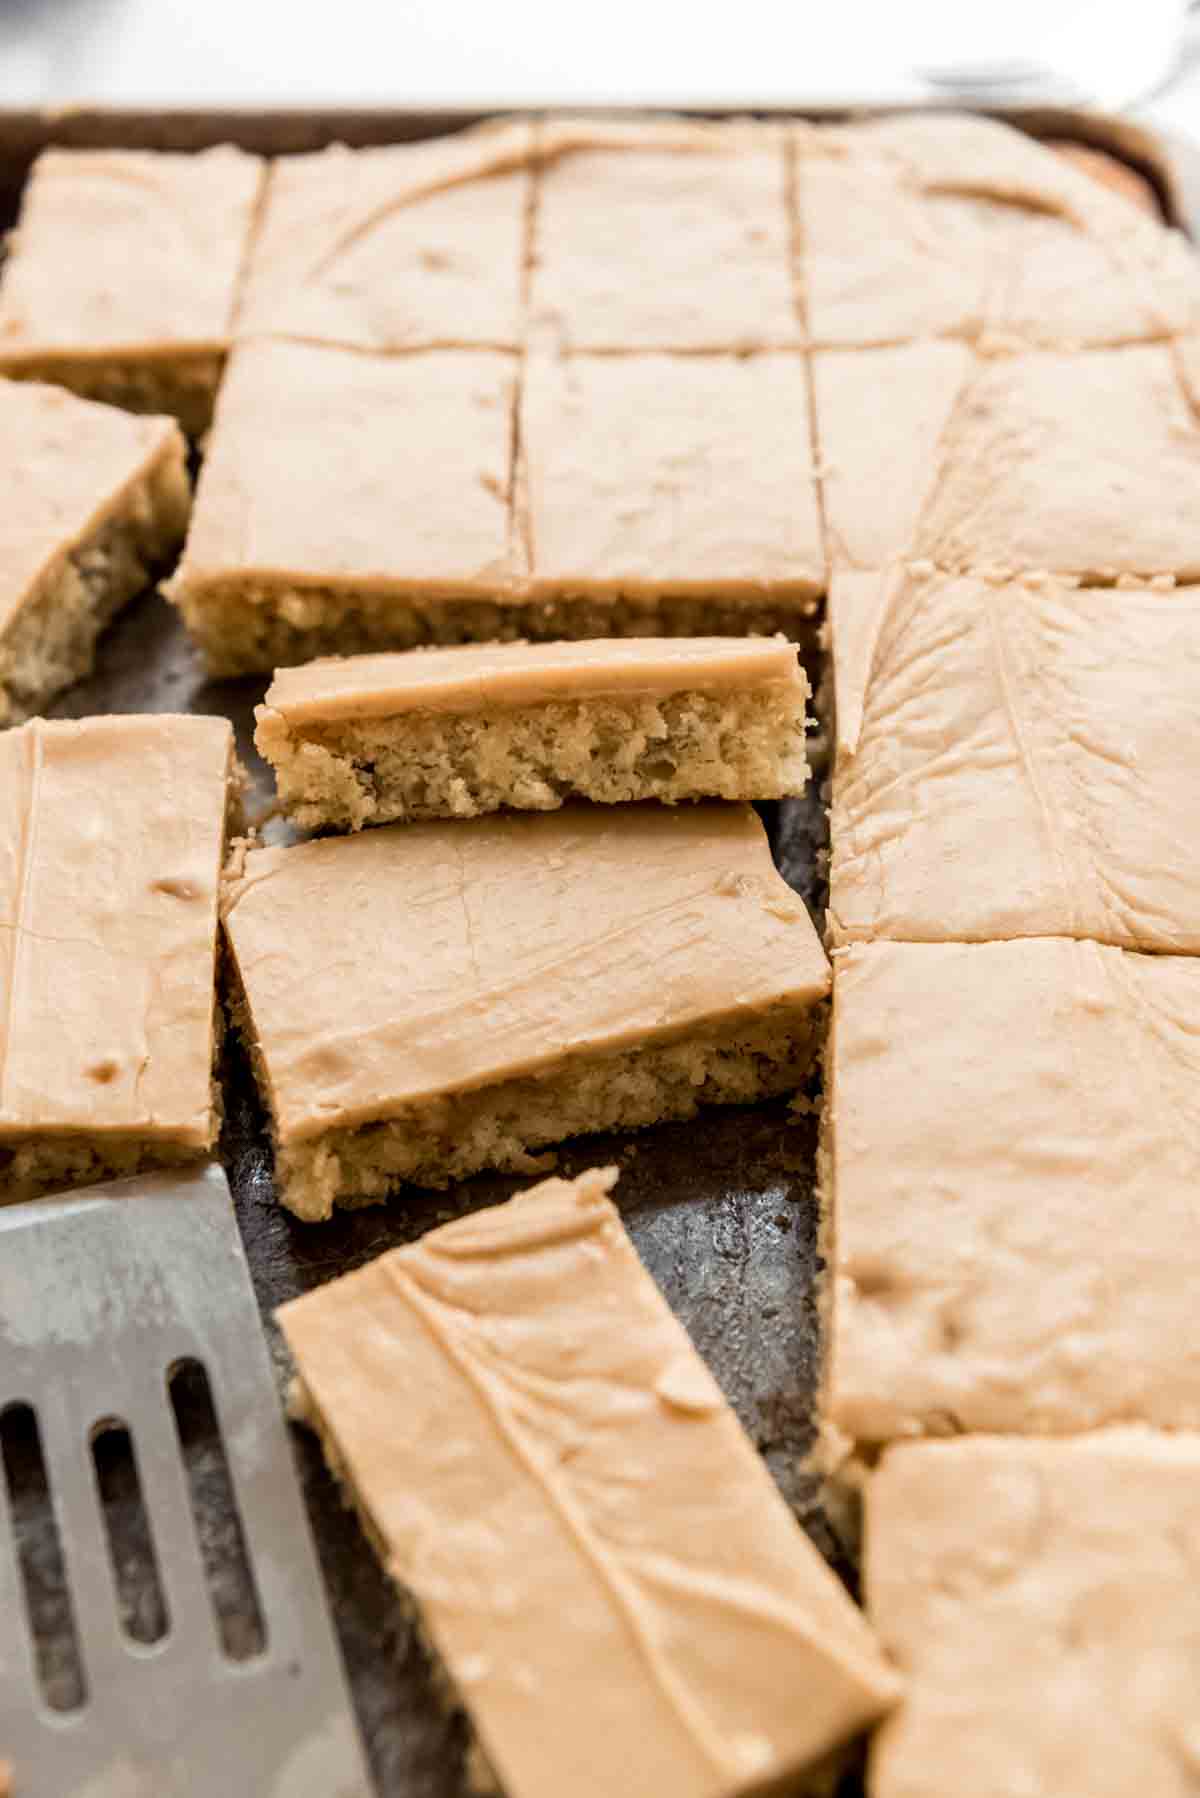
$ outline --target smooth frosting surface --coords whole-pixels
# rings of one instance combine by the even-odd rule
[[[1073,353],[1045,352],[978,358],[954,343],[917,343],[882,349],[817,353],[814,362],[814,388],[831,559],[835,567],[881,568],[894,558],[931,562],[941,568],[1020,573],[1043,571],[1100,578],[1174,573],[1186,579],[1200,576],[1200,528],[1194,498],[1200,487],[1200,429],[1195,393],[1185,382],[1192,339],[1177,348],[1159,343]]]
[[[1042,937],[1001,944],[859,944],[835,953],[834,1029],[827,1068],[836,1279],[828,1410],[836,1427],[867,1443],[956,1431],[1072,1432],[1132,1420],[1180,1430],[1200,1427],[1200,1348],[1192,1325],[1200,1258],[1200,959],[1133,953],[1090,941]]]
[[[513,359],[500,353],[464,351],[379,357],[291,342],[260,340],[235,349],[222,387],[180,578],[187,584],[285,575],[310,585],[349,583],[398,590],[455,593],[502,590],[509,581],[508,505]]]
[[[803,129],[798,133],[797,188],[809,334],[816,343],[866,345],[935,336],[955,336],[998,347],[1041,344],[1071,347],[1142,341],[1193,326],[1200,315],[1200,269],[1187,242],[1069,160],[998,122],[960,113],[868,121],[844,128]]]
[[[233,745],[232,728],[225,719],[159,715],[98,717],[77,722],[33,722],[0,734],[0,1137],[46,1132],[133,1133],[200,1148],[209,1145],[215,1129],[211,1093],[217,891]]]
[[[770,126],[631,123],[607,127],[582,120],[547,125],[540,146],[544,164],[538,180],[530,300],[534,329],[551,329],[564,346],[585,349],[727,350],[795,343],[800,333],[791,265],[783,132]]]
[[[512,1798],[610,1798],[617,1792],[661,1794],[661,1798],[731,1798],[767,1778],[799,1769],[886,1708],[898,1689],[861,1618],[804,1536],[709,1374],[638,1260],[607,1194],[615,1172],[595,1169],[573,1182],[550,1180],[497,1207],[463,1217],[281,1308],[279,1317],[305,1387],[393,1574],[415,1595],[430,1634],[470,1712],[489,1762]]]
[[[783,353],[748,356],[531,357],[525,371],[521,410],[526,482],[526,518],[534,593],[610,590],[745,596],[807,596],[822,591],[825,568],[810,441],[807,387],[802,357]]]
[[[187,348],[222,348],[229,338],[237,282],[263,173],[263,162],[228,145],[194,155],[124,150],[47,150],[38,158],[25,193],[17,232],[0,281],[0,359],[52,349],[100,356],[122,350],[152,353]]]
[[[1195,1524],[1200,1467],[1196,1442],[1126,1428],[1059,1442],[991,1438],[893,1447],[866,1489],[865,1587],[870,1616],[908,1679],[906,1701],[883,1725],[873,1742],[869,1782],[872,1798],[1010,1798],[1018,1792],[1120,1798],[1143,1788],[1165,1798],[1187,1798],[1195,1790],[1198,1759],[1194,1714],[1200,1667],[1200,1544]]]
[[[1174,574],[1200,579],[1200,423],[1169,345],[1141,345],[1073,354],[1041,353],[985,361],[965,388],[942,437],[938,481],[917,533],[914,553],[943,567],[1052,572],[1101,576]]]
[[[0,632],[13,620],[40,575],[57,559],[74,549],[109,515],[118,511],[127,492],[161,459],[184,456],[184,441],[174,419],[133,416],[113,407],[82,400],[60,388],[37,383],[0,381],[0,482],[6,497],[0,512]]]
[[[252,251],[238,323],[238,336],[270,333],[365,349],[392,350],[453,344],[516,348],[520,341],[525,217],[529,199],[532,127],[504,122],[417,143],[353,150],[338,144],[316,154],[278,158],[271,164],[261,224]]]
[[[793,646],[780,639],[729,638],[645,639],[596,639],[573,642],[486,644],[321,660],[277,671],[264,705],[288,722],[328,721],[428,709],[462,712],[490,706],[521,706],[557,699],[587,699],[612,695],[751,687],[766,683],[808,688]]]
[[[831,568],[882,569],[912,552],[922,514],[937,482],[943,436],[963,388],[976,367],[973,356],[961,343],[931,340],[888,348],[814,353],[811,364],[819,443],[821,492]]]
[[[892,584],[835,576],[829,605],[838,732],[831,825],[830,928],[834,942],[888,938],[942,941],[1045,935],[1088,936],[1134,949],[1200,952],[1200,876],[1194,848],[1194,821],[1200,809],[1200,589],[1193,587],[1080,589],[1047,579],[990,583],[975,577],[914,577]]]
[[[750,1018],[775,1005],[815,1003],[828,987],[828,965],[805,908],[775,870],[761,825],[749,806],[717,804],[671,809],[650,805],[613,808],[569,807],[555,813],[493,815],[470,822],[403,824],[246,854],[242,875],[229,883],[224,916],[265,1067],[277,1132],[283,1142],[386,1116],[408,1103],[561,1064],[563,1056],[623,1045],[744,1012]]]

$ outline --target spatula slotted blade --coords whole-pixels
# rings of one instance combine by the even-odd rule
[[[0,1478],[0,1760],[10,1760],[23,1798],[371,1798],[366,1773],[226,1179],[218,1167],[111,1182],[70,1196],[0,1209],[0,1417],[34,1414],[59,1538],[81,1664],[82,1703],[56,1710],[41,1678],[7,1483]],[[258,1653],[230,1659],[210,1590],[211,1567],[197,1525],[168,1383],[177,1368],[198,1363],[207,1377],[261,1619]],[[108,1419],[127,1427],[165,1609],[166,1631],[150,1646],[134,1638],[123,1615],[91,1443]]]

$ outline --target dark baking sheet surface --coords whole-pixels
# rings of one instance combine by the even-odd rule
[[[811,1448],[819,1350],[815,1111],[775,1104],[715,1111],[691,1123],[570,1144],[557,1159],[562,1173],[609,1161],[622,1169],[617,1196],[638,1251],[716,1376],[788,1499],[823,1552],[849,1577],[806,1459]],[[463,1723],[442,1709],[416,1636],[306,1432],[294,1431],[296,1457],[379,1798],[467,1798]],[[495,1202],[528,1181],[479,1177],[450,1190],[338,1215],[327,1225],[303,1225],[274,1202],[265,1122],[246,1061],[231,1038],[225,1066],[226,1123],[221,1146],[256,1287],[282,1382],[288,1369],[270,1313],[276,1305],[464,1211]],[[429,135],[469,122],[468,114],[110,114],[79,112],[50,119],[31,114],[0,114],[0,222],[11,223],[28,162],[45,143],[195,148],[229,139],[266,152],[312,149],[337,140],[367,144]],[[148,594],[126,610],[102,640],[96,673],[51,708],[51,716],[78,717],[100,712],[171,711],[224,714],[235,722],[240,755],[251,776],[250,809],[266,808],[272,785],[252,746],[253,714],[265,681],[206,681],[177,616],[158,595]],[[1136,127],[1048,111],[1020,120],[1038,135],[1072,138],[1114,150],[1153,179],[1168,217],[1180,218],[1193,174]],[[778,865],[817,917],[822,912],[826,821],[817,778],[804,799],[762,809]],[[219,1535],[226,1519],[215,1503],[207,1527]],[[842,1787],[846,1798],[862,1790],[852,1772]]]
[[[816,1480],[806,1470],[818,1357],[814,1114],[777,1104],[712,1111],[692,1123],[581,1141],[559,1154],[558,1170],[568,1174],[608,1161],[620,1165],[619,1201],[639,1252],[720,1381],[784,1491],[824,1550],[836,1557],[836,1544],[820,1509]],[[294,1446],[363,1732],[382,1798],[465,1798],[464,1731],[437,1700],[423,1653],[352,1514],[345,1509],[311,1436],[297,1429]],[[271,1315],[275,1306],[463,1211],[499,1201],[530,1180],[478,1177],[445,1192],[398,1199],[389,1205],[339,1213],[327,1224],[303,1224],[275,1203],[265,1122],[246,1060],[231,1033],[225,1056],[226,1123],[221,1146],[252,1271],[283,1384],[288,1368]],[[270,774],[252,749],[253,713],[266,681],[206,681],[177,616],[161,598],[148,594],[124,612],[103,639],[98,670],[50,709],[53,716],[79,717],[102,711],[186,711],[224,714],[234,720],[240,755],[252,777],[248,808],[266,808],[271,792]],[[813,790],[808,798],[762,809],[786,873],[814,910],[823,900],[817,886],[817,850],[824,837],[824,809]],[[215,1505],[207,1527],[219,1533],[223,1518]]]

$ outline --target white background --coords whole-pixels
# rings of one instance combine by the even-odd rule
[[[907,98],[931,93],[924,71],[1018,60],[1046,68],[1081,97],[1200,134],[1200,45],[1181,53],[1182,0],[916,0],[686,0],[269,0],[0,0],[0,105],[61,104],[85,100],[156,105],[184,104],[609,102],[782,103],[816,100]],[[1173,73],[1168,92],[1145,107],[1145,97]]]

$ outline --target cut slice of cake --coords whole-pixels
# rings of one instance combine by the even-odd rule
[[[217,898],[234,774],[232,727],[225,719],[160,715],[96,717],[73,723],[34,721],[0,736],[0,1189],[7,1200],[197,1157],[213,1146],[220,1117],[214,1083]]]
[[[15,723],[42,709],[55,694],[92,670],[96,637],[117,611],[165,570],[183,539],[191,506],[184,437],[172,419],[133,417],[117,409],[81,400],[58,387],[0,380],[0,477],[7,497],[0,520],[0,725]]]
[[[1200,1428],[1200,1352],[1191,1323],[1200,1264],[1200,958],[1143,954],[1088,941],[1038,937],[994,944],[856,944],[835,954],[833,1025],[827,1062],[824,1177],[833,1273],[833,1320],[826,1407],[832,1425],[866,1453],[900,1437],[981,1432],[1070,1433],[1128,1421],[1187,1430]]]
[[[1200,953],[1200,874],[1193,841],[1200,799],[1200,587],[1081,588],[1043,577],[991,582],[972,576],[911,576],[886,585],[867,575],[836,575],[829,600],[837,723],[831,826],[830,940],[982,941],[1024,936],[1079,936],[1155,952]]]
[[[612,1798],[617,1792],[675,1798],[739,1798],[800,1773],[889,1708],[899,1689],[861,1617],[802,1532],[708,1371],[636,1256],[608,1194],[616,1171],[595,1169],[570,1182],[552,1179],[503,1204],[462,1218],[282,1307],[278,1317],[297,1364],[296,1412],[315,1428],[389,1575],[412,1595],[430,1648],[473,1724],[478,1769],[512,1798]]]
[[[819,1044],[830,971],[806,910],[774,869],[763,827],[749,807],[716,804],[671,808],[651,804],[633,807],[571,806],[555,812],[495,814],[476,821],[401,825],[248,853],[229,879],[224,911],[241,1025],[250,1042],[276,1141],[276,1194],[306,1219],[328,1218],[335,1203],[379,1199],[407,1182],[440,1187],[485,1167],[526,1170],[530,1152],[577,1134],[691,1116],[704,1103],[748,1102],[800,1086]]]
[[[793,646],[780,639],[701,638],[489,645],[322,661],[279,671],[257,716],[256,746],[275,769],[282,805],[300,826],[347,828],[422,817],[467,817],[505,807],[550,811],[572,796],[607,803],[655,798],[668,802],[708,797],[763,800],[801,793],[807,777],[804,738],[807,683]]]
[[[81,394],[142,412],[173,414],[192,436],[206,430],[230,335],[238,285],[263,176],[263,160],[227,145],[194,154],[125,150],[45,150],[35,164],[23,198],[20,217],[0,281],[0,370],[9,375],[55,381]]]
[[[512,620],[513,565],[510,550],[511,436],[516,359],[498,352],[463,350],[385,356],[295,342],[264,339],[240,344],[230,360],[197,493],[195,512],[181,567],[167,589],[214,673],[264,672],[317,655],[523,634]]]
[[[528,563],[528,591],[545,620],[538,633],[576,636],[738,634],[779,629],[798,634],[824,592],[826,569],[812,453],[806,371],[801,354],[584,356],[567,358],[535,352],[526,359],[521,391],[517,520]]]
[[[1193,1695],[1200,1680],[1200,1552],[1195,1521],[1200,1490],[1200,1446],[1195,1439],[1124,1428],[1057,1442],[989,1438],[892,1447],[867,1486],[864,1582],[868,1613],[907,1681],[906,1700],[882,1725],[872,1744],[868,1788],[872,1798],[1007,1798],[1018,1793],[1054,1793],[1056,1798],[1122,1798],[1143,1788],[1161,1798],[1191,1798],[1198,1768]]]

